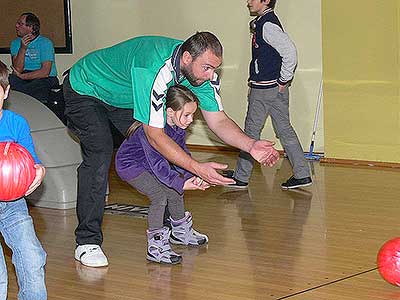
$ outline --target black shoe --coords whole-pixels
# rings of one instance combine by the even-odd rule
[[[291,189],[308,186],[312,184],[312,180],[311,177],[307,177],[299,179],[297,179],[293,176],[286,181],[286,182],[281,184],[281,188],[286,190]]]
[[[229,170],[224,170],[222,171],[222,175],[225,177],[234,179],[234,173],[235,171],[231,169],[227,169]]]
[[[244,182],[239,180],[234,177],[234,170],[224,170],[223,172],[223,176],[229,178],[234,179],[235,181],[235,183],[226,185],[226,187],[240,189],[245,189],[248,187],[248,183]]]
[[[235,181],[235,183],[226,185],[226,187],[232,188],[243,189],[247,189],[248,187],[248,183],[240,181],[240,180],[233,178]]]

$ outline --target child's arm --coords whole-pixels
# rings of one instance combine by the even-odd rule
[[[201,189],[199,190],[204,190],[210,187],[210,184],[206,182],[202,179],[198,177],[192,177],[185,181],[184,185],[183,190],[196,190]]]
[[[41,162],[37,156],[34,146],[31,134],[30,133],[30,128],[28,123],[23,117],[19,116],[15,116],[14,123],[13,125],[15,126],[16,138],[15,142],[16,142],[26,148],[32,156],[36,164],[41,164]]]
[[[41,183],[45,175],[45,169],[43,165],[39,164],[35,164],[34,166],[36,170],[36,175],[33,181],[25,195],[26,196],[27,196],[37,189]]]
[[[22,117],[16,114],[13,124],[16,131],[16,142],[23,146],[29,151],[33,158],[35,162],[34,168],[35,166],[36,173],[35,177],[33,181],[25,195],[26,196],[32,193],[42,182],[45,175],[45,169],[41,162],[38,158],[35,151],[33,142],[32,137],[30,133],[30,128],[28,122]]]
[[[280,27],[272,23],[268,22],[264,24],[263,33],[263,37],[266,42],[270,45],[279,53],[282,58],[282,64],[280,72],[280,76],[278,80],[278,84],[282,87],[286,86],[293,78],[297,63],[297,52],[296,47],[291,39],[287,33],[283,31]],[[280,91],[283,89],[281,87]]]

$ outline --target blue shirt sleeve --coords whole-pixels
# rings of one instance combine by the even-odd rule
[[[19,144],[28,150],[32,156],[36,164],[41,164],[41,162],[37,156],[34,146],[32,138],[30,132],[30,128],[27,121],[22,116],[15,113],[7,110],[3,110],[3,114],[0,120],[0,141],[4,141],[15,142]]]
[[[36,164],[41,164],[41,162],[38,158],[36,154],[32,138],[30,132],[30,128],[26,120],[22,118],[21,121],[21,125],[19,128],[18,136],[19,136],[18,140],[16,142],[23,146],[24,147],[29,151],[33,158]]]

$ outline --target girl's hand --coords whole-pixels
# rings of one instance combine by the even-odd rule
[[[190,177],[184,184],[183,190],[204,190],[210,187],[210,184],[209,184],[202,179],[198,177]]]

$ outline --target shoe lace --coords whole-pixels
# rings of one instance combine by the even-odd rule
[[[91,247],[86,250],[88,253],[92,253],[99,252],[100,248],[100,246],[95,246]]]
[[[171,250],[171,248],[169,242],[169,232],[167,233],[160,233],[158,236],[158,243],[155,244],[157,245],[152,245],[152,248],[159,249],[160,253],[166,252]]]

